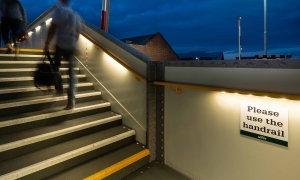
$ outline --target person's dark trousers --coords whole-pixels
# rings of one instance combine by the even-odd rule
[[[76,86],[77,82],[76,74],[74,70],[74,65],[73,50],[71,49],[63,49],[57,46],[56,45],[56,49],[54,59],[54,71],[56,71],[58,72],[54,79],[56,86],[56,90],[58,91],[62,91],[63,89],[61,74],[59,70],[59,68],[61,64],[61,57],[63,56],[69,63],[69,68],[68,72],[69,76],[68,85],[69,83],[68,94],[68,105],[75,105],[75,96],[77,92]]]
[[[5,44],[12,43],[10,42],[12,39],[15,44],[16,42],[16,36],[18,28],[23,24],[22,20],[19,20],[10,18],[2,17],[1,27],[2,37]],[[13,37],[10,37],[10,29],[12,32]]]

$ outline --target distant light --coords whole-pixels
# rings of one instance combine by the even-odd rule
[[[27,33],[29,34],[28,35],[30,36],[33,32],[31,31]]]
[[[52,20],[52,18],[51,18],[47,20],[46,19],[46,24],[50,23]]]

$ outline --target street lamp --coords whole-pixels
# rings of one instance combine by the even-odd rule
[[[239,58],[237,59],[241,60],[241,49],[242,51],[241,42],[241,19],[243,18],[239,17],[238,20],[238,24],[239,36],[238,40],[239,38]]]
[[[267,12],[267,3],[266,1],[268,0],[264,0],[264,55],[267,55],[267,14],[266,16]]]

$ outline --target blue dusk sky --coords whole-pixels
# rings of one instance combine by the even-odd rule
[[[238,54],[238,17],[242,17],[241,26],[242,50],[242,56],[264,55],[264,0],[162,0],[110,0],[109,28],[109,33],[120,39],[137,36],[152,34],[160,32],[172,47],[176,53],[186,53],[191,51],[224,52],[225,59],[234,59]],[[274,54],[276,55],[292,53],[293,58],[300,58],[300,4],[299,0],[267,0],[267,45],[268,55]],[[83,19],[99,27],[102,7],[102,0],[73,0],[73,9],[79,13]],[[52,5],[57,4],[58,0],[20,0],[27,12],[28,20],[29,24]]]

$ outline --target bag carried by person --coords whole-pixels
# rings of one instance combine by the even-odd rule
[[[28,40],[29,36],[26,30],[26,26],[28,25],[24,24],[26,25],[22,25],[22,26],[18,28],[17,33],[16,37],[17,35],[17,40],[18,42],[22,42]]]
[[[37,69],[34,73],[34,84],[37,88],[41,89],[41,87],[48,87],[46,88],[50,89],[50,86],[54,85],[55,87],[55,83],[54,79],[58,74],[58,72],[54,72],[53,67],[53,63],[52,58],[51,58],[49,53],[47,53],[43,59],[43,62],[37,65]],[[46,63],[45,60],[47,57],[50,63],[51,64]]]
[[[17,40],[18,42],[22,42],[28,40],[28,32],[27,34],[26,30],[24,30],[20,31],[17,35]]]

